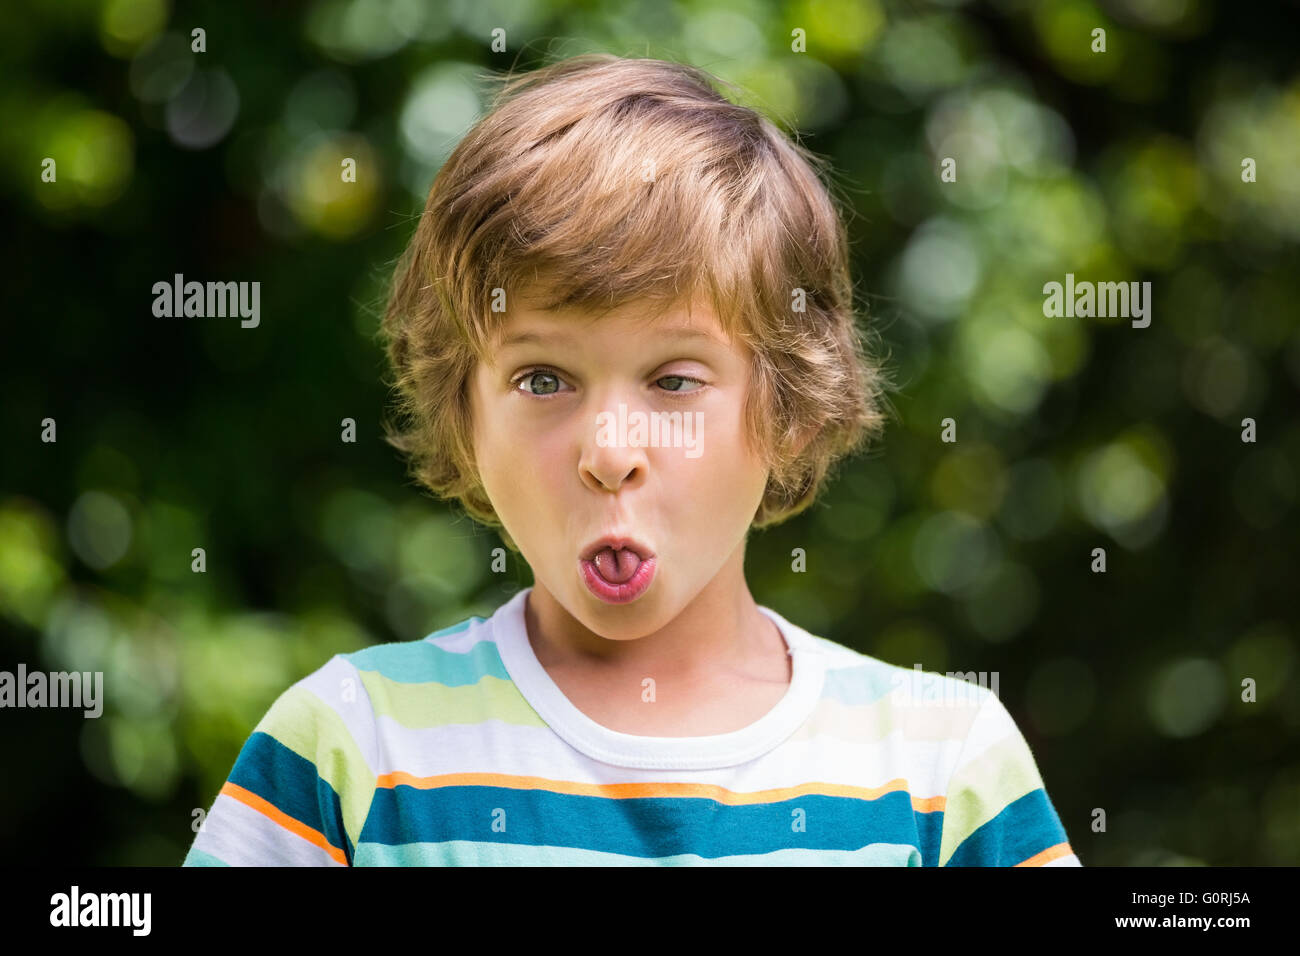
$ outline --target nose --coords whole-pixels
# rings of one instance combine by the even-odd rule
[[[636,412],[623,401],[602,403],[585,425],[582,452],[579,464],[581,480],[593,490],[616,492],[626,486],[635,486],[645,480],[648,463],[645,447],[628,441],[630,435],[629,420],[633,420]]]

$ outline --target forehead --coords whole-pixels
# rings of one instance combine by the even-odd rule
[[[635,301],[603,313],[594,313],[571,309],[544,309],[537,298],[521,297],[522,301],[507,312],[496,331],[495,343],[498,350],[528,344],[565,344],[589,336],[603,324],[619,334],[637,335],[648,340],[669,340],[689,342],[729,349],[731,343],[712,308],[702,299],[665,306],[658,302]]]

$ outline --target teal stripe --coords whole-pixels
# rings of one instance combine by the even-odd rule
[[[833,669],[826,672],[823,687],[823,697],[829,697],[851,706],[872,704],[901,688],[905,688],[919,702],[935,701],[980,703],[984,694],[991,693],[985,688],[957,677],[949,677],[943,673],[928,671],[919,672],[881,663],[867,663],[860,666]]]
[[[860,705],[873,703],[891,693],[901,684],[903,680],[895,678],[896,671],[888,667],[868,664],[854,667],[830,669],[825,672],[822,696],[833,698],[847,705]]]
[[[341,803],[331,784],[319,777],[315,764],[294,751],[269,734],[256,730],[245,744],[229,776],[230,781],[262,798],[282,812],[313,830],[320,832],[331,845],[342,850],[350,858],[352,845],[343,822]]]
[[[1067,841],[1067,837],[1057,813],[1044,789],[1040,787],[1007,805],[998,815],[981,826],[958,846],[945,865],[950,866],[1014,866],[1048,848]]]
[[[211,854],[195,848],[191,846],[181,866],[222,867],[230,866],[226,862]]]
[[[379,645],[344,655],[359,671],[374,672],[391,682],[408,684],[434,682],[451,687],[477,684],[486,675],[509,681],[509,676],[493,641],[487,640],[476,642],[467,652],[452,652],[423,640]]]
[[[706,859],[694,854],[684,854],[657,858],[638,857],[566,847],[456,841],[441,843],[410,843],[394,846],[364,842],[357,844],[355,866],[645,866],[685,866],[708,865],[745,866],[921,866],[920,853],[913,845],[877,843],[852,851],[785,849],[763,854],[737,855]]]
[[[934,865],[938,854],[943,812],[915,812],[908,792],[894,790],[871,800],[809,793],[772,803],[728,805],[703,797],[656,797],[610,798],[531,789],[453,784],[427,789],[401,785],[377,788],[358,842],[399,846],[416,843],[495,842],[505,845],[563,846],[616,855],[661,859],[680,855],[713,859],[769,853],[787,849],[853,852],[877,842],[917,846],[925,865]]]

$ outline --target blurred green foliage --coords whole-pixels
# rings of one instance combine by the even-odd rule
[[[384,360],[373,339],[384,284],[441,161],[484,109],[479,76],[592,50],[687,60],[743,87],[754,104],[834,161],[838,187],[851,201],[855,276],[901,385],[884,445],[847,466],[821,505],[750,540],[748,571],[754,596],[810,630],[908,668],[999,671],[1001,694],[1027,736],[1078,855],[1087,864],[1300,864],[1300,706],[1296,665],[1300,345],[1300,81],[1294,57],[1296,9],[1182,0],[910,3],[876,0],[634,2],[323,0],[286,5],[145,0],[17,0],[0,35],[7,77],[0,89],[0,197],[6,220],[5,454],[0,462],[0,668],[103,670],[107,699],[103,718],[27,710],[0,713],[8,776],[0,795],[0,835],[10,860],[174,865],[191,842],[194,808],[208,808],[246,736],[276,695],[337,652],[419,636],[474,614],[485,616],[532,578],[526,566],[489,574],[494,536],[416,491],[382,438]],[[228,319],[155,319],[150,288],[176,274],[262,283],[262,323],[255,333]],[[1153,323],[1043,316],[1043,285],[1069,274],[1097,281],[1152,281]],[[791,549],[808,551],[810,574],[791,574]],[[358,443],[339,442],[342,419],[356,419]],[[958,422],[957,444],[939,441],[942,419]],[[342,158],[357,160],[357,183],[340,181]],[[1096,547],[1107,549],[1107,573],[1090,571]],[[1241,442],[1243,418],[1256,420],[1258,441]],[[955,183],[940,179],[944,158],[957,159]],[[45,418],[56,421],[57,443],[40,441]],[[1258,682],[1256,702],[1241,701],[1245,677]],[[57,182],[42,181],[44,158],[57,160]],[[206,573],[190,571],[196,547],[205,549]]]

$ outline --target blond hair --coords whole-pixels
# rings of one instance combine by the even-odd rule
[[[652,304],[654,316],[700,293],[706,295],[728,336],[749,346],[752,378],[744,416],[749,438],[771,470],[751,527],[770,526],[810,507],[835,464],[884,430],[886,381],[881,367],[868,354],[854,318],[846,232],[838,207],[818,175],[823,163],[757,112],[723,99],[704,70],[669,61],[586,53],[503,81],[486,116],[468,132],[437,174],[413,238],[397,262],[381,326],[407,430],[388,430],[388,442],[409,456],[416,481],[440,497],[457,500],[473,518],[500,530],[507,545],[516,550],[486,494],[475,465],[468,386],[476,363],[485,359],[505,316],[491,309],[494,290],[543,295],[543,309],[568,308],[597,313],[637,300]]]

